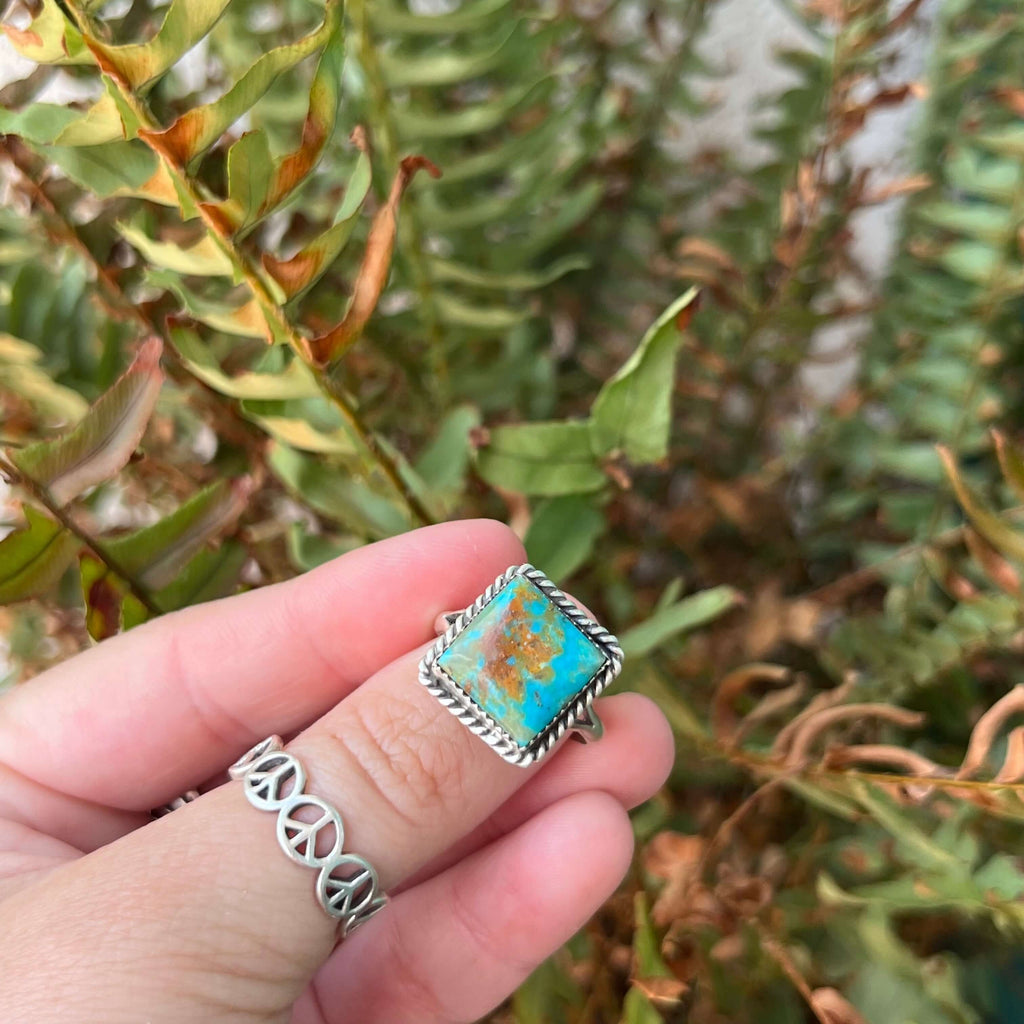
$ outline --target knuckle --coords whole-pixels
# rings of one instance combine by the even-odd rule
[[[372,787],[402,821],[414,827],[422,824],[425,809],[433,813],[456,804],[465,792],[467,783],[467,761],[464,737],[444,734],[438,728],[438,711],[415,699],[416,694],[407,699],[390,695],[385,698],[368,695],[364,700],[358,695],[347,703],[345,718],[331,731],[334,741],[345,749]]]

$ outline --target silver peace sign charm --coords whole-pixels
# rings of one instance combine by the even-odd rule
[[[294,860],[309,867],[322,868],[334,859],[341,851],[344,837],[342,821],[338,812],[319,797],[298,793],[293,795],[280,807],[277,823],[277,835],[280,845]],[[299,819],[298,812],[308,808],[312,809],[315,814],[310,821]],[[317,854],[318,845],[322,848],[324,839],[330,839],[330,845],[326,852]]]
[[[304,793],[308,775],[296,757],[284,751],[280,737],[272,736],[252,748],[229,769],[230,778],[241,781],[247,799],[256,808],[277,813],[276,832],[279,844],[286,854],[297,863],[319,870],[314,892],[324,911],[339,922],[339,937],[343,938],[382,909],[387,904],[387,895],[381,892],[378,874],[365,859],[356,855],[343,853],[344,827],[340,813],[323,799]]]
[[[249,801],[255,806],[264,810],[278,810],[293,794],[301,794],[306,784],[305,770],[297,760],[282,751],[268,753],[256,760],[244,776],[243,780]]]
[[[317,880],[316,892],[319,900],[329,913],[343,921],[349,920],[362,921],[378,911],[385,905],[387,897],[378,893],[379,881],[376,872],[365,859],[353,854],[345,854],[335,860],[330,869],[321,870]],[[342,938],[355,925],[343,926]]]

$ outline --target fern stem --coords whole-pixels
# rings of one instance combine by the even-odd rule
[[[151,615],[158,616],[165,614],[147,587],[134,577],[104,545],[82,528],[57,504],[53,501],[45,487],[0,455],[0,470],[9,482],[20,486],[51,514],[58,523],[90,549],[107,568],[126,584],[132,594],[146,609]]]
[[[337,410],[353,434],[383,473],[412,514],[424,524],[434,523],[434,518],[403,478],[397,463],[381,446],[348,397],[331,383],[327,372],[312,359],[306,340],[295,325],[291,323],[249,258],[237,247],[231,234],[204,206],[209,201],[201,185],[193,180],[183,168],[161,151],[148,137],[143,140],[154,153],[174,182],[177,189],[195,206],[210,238],[228,260],[239,279],[243,281],[258,304],[273,334],[284,339],[293,351],[311,370],[323,395]],[[103,73],[143,127],[150,131],[160,130],[145,103],[119,76]],[[95,33],[87,13],[72,0],[65,4],[91,53]]]
[[[404,212],[399,221],[399,245],[411,271],[419,302],[419,312],[426,334],[433,389],[438,400],[444,403],[449,391],[449,374],[442,330],[434,297],[433,281],[424,256],[424,243],[417,198],[411,188],[403,200]],[[394,117],[388,90],[378,58],[370,19],[365,0],[349,0],[347,7],[358,34],[360,63],[368,81],[373,104],[375,133],[389,173],[393,174],[398,168],[400,156]]]

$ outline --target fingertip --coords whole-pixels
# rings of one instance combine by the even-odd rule
[[[460,528],[464,531],[466,540],[476,555],[489,562],[492,556],[500,554],[499,560],[506,559],[506,567],[523,563],[526,559],[526,551],[522,541],[508,525],[498,520],[482,518],[455,521],[442,525],[448,528]]]
[[[582,851],[599,851],[601,855],[597,860],[602,869],[600,879],[594,878],[594,888],[604,893],[591,908],[591,912],[614,890],[629,869],[634,851],[635,837],[628,813],[615,797],[602,791],[592,791],[579,794],[562,802],[560,809],[564,819],[575,818],[576,828],[570,830],[568,850],[564,851],[566,860],[577,859]]]
[[[610,779],[610,786],[603,782],[601,787],[613,795],[628,809],[636,806],[651,798],[664,784],[672,769],[675,757],[674,736],[665,715],[654,701],[638,693],[623,693],[598,699],[597,710],[605,726],[605,737],[600,743],[582,748],[571,744],[562,755],[563,764],[581,782],[594,775],[593,760],[601,758],[615,763],[615,769],[612,773],[607,764],[601,774]],[[580,784],[580,790],[590,787]]]
[[[535,878],[542,874],[546,882],[534,884],[530,897],[547,906],[550,915],[557,916],[555,909],[558,904],[569,914],[585,920],[618,885],[631,863],[634,845],[634,836],[628,813],[616,798],[603,791],[588,791],[569,796],[542,811],[519,829],[518,853],[528,854],[532,863],[543,870],[530,872]]]
[[[659,705],[652,699],[642,694],[633,693],[620,695],[630,697],[637,732],[644,738],[643,756],[648,772],[646,793],[636,802],[642,802],[652,796],[665,784],[674,766],[676,754],[675,739],[670,723]]]

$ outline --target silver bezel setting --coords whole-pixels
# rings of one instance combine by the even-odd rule
[[[615,636],[580,610],[553,582],[531,565],[526,563],[506,569],[469,607],[460,612],[449,627],[430,648],[420,663],[419,679],[428,691],[472,732],[481,738],[503,759],[515,765],[526,766],[536,763],[552,750],[561,738],[579,723],[587,721],[591,704],[622,670],[623,653]],[[499,592],[518,576],[526,577],[605,655],[605,661],[599,670],[549,724],[527,746],[522,746],[438,664],[438,659]]]

